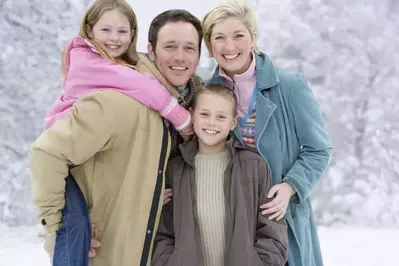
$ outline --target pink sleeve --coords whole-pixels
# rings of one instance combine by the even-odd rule
[[[79,98],[79,92],[86,90],[89,86],[91,90],[108,89],[113,89],[121,92],[135,99],[145,105],[159,112],[163,117],[171,122],[177,130],[181,130],[189,124],[190,120],[190,116],[188,111],[178,104],[176,98],[170,95],[169,91],[165,87],[161,85],[155,77],[148,73],[144,74],[127,67],[115,63],[93,52],[82,51],[83,48],[71,50],[71,58],[81,61],[77,64],[71,64],[69,68],[67,80],[65,86],[77,91],[71,93]]]

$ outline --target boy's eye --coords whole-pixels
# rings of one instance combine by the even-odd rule
[[[222,120],[227,118],[224,116],[219,116],[219,119],[223,119]]]

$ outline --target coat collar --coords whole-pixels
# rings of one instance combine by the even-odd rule
[[[264,53],[260,53],[255,55],[256,62],[255,69],[257,82],[256,83],[256,88],[259,90],[269,89],[276,85],[279,81],[278,77],[277,72],[270,58]],[[224,77],[220,76],[219,65],[215,69],[214,73],[208,81],[207,83],[211,84],[220,83],[218,84],[224,83]]]
[[[193,139],[185,143],[179,145],[180,150],[183,158],[185,162],[192,166],[196,165],[195,164],[195,157],[198,151],[198,141],[197,137],[194,137]],[[231,138],[227,143],[227,151],[230,156],[232,159],[236,157],[239,149],[245,149],[245,147],[239,142]]]

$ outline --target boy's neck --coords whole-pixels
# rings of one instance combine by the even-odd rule
[[[226,141],[210,146],[205,144],[199,140],[198,141],[198,154],[202,154],[207,155],[217,154],[225,152],[226,150],[227,144],[226,146]]]

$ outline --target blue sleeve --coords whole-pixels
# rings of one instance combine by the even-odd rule
[[[300,144],[300,155],[282,181],[289,184],[295,189],[296,193],[292,198],[294,202],[299,204],[309,197],[315,184],[324,172],[329,164],[332,153],[332,146],[328,135],[325,129],[322,116],[319,105],[314,96],[308,84],[302,76],[297,75],[293,82],[289,99],[289,106],[295,125],[295,132]]]

